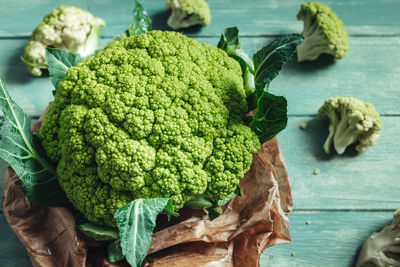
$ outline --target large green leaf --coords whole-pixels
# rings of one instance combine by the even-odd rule
[[[287,100],[282,96],[276,96],[268,92],[270,82],[278,75],[284,64],[290,60],[296,51],[296,47],[305,39],[301,35],[297,34],[289,34],[276,39],[253,55],[255,85],[255,89],[254,93],[250,94],[247,99],[248,105],[251,109],[256,108],[257,110],[256,115],[252,117],[249,125],[259,138],[261,143],[263,143],[271,139],[286,127],[287,123]]]
[[[136,267],[136,266],[140,267],[143,260],[146,256],[149,248],[152,234],[156,224],[156,219],[159,214],[164,211],[169,212],[171,205],[172,207],[171,199],[167,198],[151,198],[147,199],[136,199],[133,201],[122,207],[115,212],[114,217],[117,226],[119,230],[121,243],[122,252],[126,259],[130,265]]]
[[[48,69],[50,77],[52,84],[56,87],[60,80],[63,79],[66,74],[68,69],[78,64],[83,58],[78,54],[74,54],[66,50],[46,47],[46,57],[48,64]]]
[[[55,168],[42,156],[38,152],[34,147],[32,135],[30,129],[31,120],[24,112],[11,98],[6,88],[4,81],[0,77],[0,108],[3,112],[4,116],[3,120],[0,124],[0,157],[12,167],[20,178],[22,182],[21,190],[25,193],[30,202],[40,205],[55,206],[66,206],[70,204],[59,185]]]
[[[121,38],[142,34],[152,30],[152,27],[151,20],[141,4],[137,1],[135,1],[134,15],[133,16],[132,22],[128,29],[119,36],[119,38]]]
[[[261,95],[263,90],[267,91],[270,82],[278,75],[284,64],[290,60],[296,51],[296,47],[304,40],[303,36],[299,34],[291,34],[280,37],[276,39],[260,50],[253,55],[254,71],[255,79],[256,95]]]

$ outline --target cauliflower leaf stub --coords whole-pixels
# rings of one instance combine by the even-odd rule
[[[115,226],[113,215],[117,209],[137,198],[171,198],[175,209],[181,208],[185,202],[202,193],[212,200],[220,200],[234,192],[240,180],[249,169],[252,159],[252,154],[257,152],[260,146],[257,136],[243,122],[247,109],[240,65],[222,50],[207,44],[202,44],[177,32],[150,31],[151,32],[114,41],[98,52],[68,70],[66,76],[58,84],[54,101],[46,114],[40,133],[43,146],[51,160],[58,163],[57,171],[60,184],[73,205],[94,224]]]

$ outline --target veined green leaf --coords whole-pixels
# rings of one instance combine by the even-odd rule
[[[253,55],[255,86],[255,91],[247,97],[248,107],[257,109],[256,115],[252,117],[249,125],[259,138],[261,143],[263,143],[271,139],[286,127],[287,123],[287,102],[285,98],[281,96],[276,96],[268,92],[270,82],[278,75],[283,65],[291,59],[295,52],[297,47],[304,39],[300,34],[291,34],[276,39]]]
[[[304,39],[303,35],[297,34],[289,34],[276,39],[260,50],[253,55],[255,82],[256,91],[257,99],[262,93],[263,90],[268,91],[268,87],[270,82],[278,75],[283,65],[291,59],[295,52],[297,47]]]
[[[122,252],[128,262],[131,266],[140,267],[143,260],[146,256],[149,248],[152,234],[156,224],[156,219],[159,214],[165,210],[169,206],[173,206],[170,198],[150,198],[148,199],[136,199],[122,207],[115,212],[114,216],[120,235]]]
[[[20,178],[22,182],[21,190],[25,193],[30,202],[40,205],[55,206],[68,206],[69,203],[63,191],[59,185],[55,168],[43,157],[38,153],[34,146],[30,126],[31,120],[24,112],[11,98],[6,88],[4,81],[0,77],[0,109],[4,112],[4,117],[3,121],[0,125],[0,157],[12,167]]]
[[[276,96],[270,93],[264,91],[259,97],[256,102],[258,108],[255,116],[253,116],[249,126],[256,134],[259,138],[260,142],[263,143],[273,138],[277,134],[281,131],[286,128],[287,122],[287,103],[286,99],[282,96]]]
[[[48,69],[50,77],[52,84],[56,87],[60,80],[63,79],[66,74],[68,69],[78,64],[83,58],[78,54],[74,54],[66,50],[46,47],[46,57],[48,64]]]
[[[141,4],[137,1],[135,1],[134,15],[133,16],[132,23],[126,31],[121,34],[120,34],[118,38],[122,38],[141,34],[145,33],[152,30],[152,27],[151,20]]]
[[[108,241],[115,240],[119,239],[119,233],[117,229],[115,228],[103,226],[94,225],[88,222],[76,226],[84,233],[84,234],[92,238],[97,241]]]

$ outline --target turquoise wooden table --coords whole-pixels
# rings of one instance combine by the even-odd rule
[[[271,85],[272,92],[287,96],[289,107],[289,121],[287,129],[277,136],[286,159],[293,189],[294,211],[289,217],[293,244],[280,245],[267,249],[262,255],[261,266],[351,266],[364,239],[372,233],[391,221],[393,211],[400,206],[399,188],[400,168],[400,34],[400,0],[331,0],[327,2],[343,21],[348,32],[350,49],[347,57],[335,64],[323,59],[313,63],[299,64],[292,62],[286,65],[280,75]],[[113,36],[125,30],[130,23],[133,6],[132,0],[71,1],[23,0],[0,0],[0,76],[5,78],[11,95],[33,119],[37,119],[52,97],[52,86],[48,78],[33,78],[28,74],[19,58],[32,30],[47,12],[63,3],[84,8],[105,20],[107,25],[102,31],[101,45],[108,42]],[[259,0],[253,1],[231,0],[209,0],[213,18],[210,26],[190,35],[200,41],[216,45],[222,30],[230,26],[238,26],[243,47],[250,55],[278,35],[302,31],[302,23],[296,20],[296,15],[302,0]],[[379,142],[365,153],[359,154],[350,151],[341,156],[326,156],[322,149],[323,142],[328,133],[328,122],[316,116],[316,112],[325,99],[337,95],[342,96],[351,95],[374,104],[382,116],[383,128]],[[0,266],[32,266],[23,247],[8,225],[0,209]],[[166,23],[169,13],[164,10],[164,1],[141,1],[152,18],[155,29],[167,29]],[[0,191],[2,192],[5,163],[0,161]],[[303,131],[298,128],[301,123],[307,123],[307,130]],[[320,175],[312,175],[317,167],[321,170]]]

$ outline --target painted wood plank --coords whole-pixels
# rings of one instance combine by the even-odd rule
[[[275,79],[271,85],[272,92],[286,96],[289,104],[289,114],[304,115],[315,114],[326,98],[337,95],[351,95],[374,104],[381,114],[400,114],[400,95],[399,91],[400,83],[400,37],[352,37],[350,41],[350,50],[347,58],[333,63],[324,57],[315,62],[298,64],[294,60],[286,65],[280,75]],[[5,78],[12,96],[24,109],[29,115],[38,116],[52,99],[52,85],[47,77],[35,78],[28,74],[19,57],[27,40],[5,39],[0,39],[0,76]],[[242,39],[243,48],[251,55],[273,39],[262,37],[244,37]],[[217,37],[212,38],[196,38],[201,42],[209,43],[215,45],[219,42]],[[101,44],[107,43],[110,39],[101,39]]]
[[[306,212],[304,213],[296,213],[289,216],[291,225],[290,230],[293,242],[292,244],[279,245],[266,249],[261,257],[261,266],[294,267],[318,267],[322,266],[327,267],[352,267],[357,257],[358,251],[364,240],[374,231],[380,231],[387,224],[391,222],[393,214],[392,212],[337,212],[315,213]]]
[[[217,36],[225,27],[238,26],[245,35],[274,35],[302,31],[302,22],[296,20],[296,16],[301,4],[307,1],[301,0],[287,0],[283,1],[269,0],[246,1],[238,0],[208,0],[213,18],[210,26],[202,29],[193,35]],[[36,25],[40,22],[44,15],[61,4],[75,5],[88,10],[96,16],[102,17],[108,25],[101,31],[103,36],[112,36],[123,31],[130,24],[133,7],[133,0],[105,0],[93,2],[89,0],[54,1],[32,0],[27,6],[26,1],[18,0],[3,0],[0,5],[0,36],[28,36]],[[396,0],[355,0],[351,1],[343,0],[328,0],[323,2],[331,7],[343,21],[349,33],[355,35],[395,35],[400,33],[400,21],[397,16],[400,9],[400,2]],[[141,1],[148,13],[152,17],[155,29],[167,29],[166,21],[170,12],[165,10],[165,0],[153,1]]]
[[[5,219],[4,215],[0,210],[0,235],[1,239],[0,246],[0,266],[9,267],[28,267],[32,265],[26,252],[24,247],[10,227]]]
[[[351,266],[357,256],[358,250],[364,240],[373,232],[379,230],[391,221],[392,216],[392,212],[334,212],[329,212],[311,213],[313,212],[295,213],[289,216],[291,225],[290,229],[293,242],[292,244],[279,245],[266,249],[261,256],[261,266],[264,267],[270,266],[283,267],[325,266],[340,267]],[[25,250],[20,242],[5,221],[4,215],[0,213],[0,231],[3,242],[0,242],[0,266],[31,266]],[[293,252],[295,256],[291,256]]]
[[[400,201],[398,192],[400,148],[400,117],[382,117],[383,128],[378,141],[376,145],[371,147],[364,153],[357,153],[352,147],[340,156],[334,153],[326,155],[322,148],[323,143],[328,134],[328,120],[315,117],[290,117],[287,129],[278,135],[279,143],[285,157],[293,190],[294,210],[313,209],[343,209],[348,210],[367,209],[395,209],[400,207]],[[307,123],[307,128],[304,132],[299,127],[301,123]],[[319,167],[321,173],[314,176],[313,171]]]

